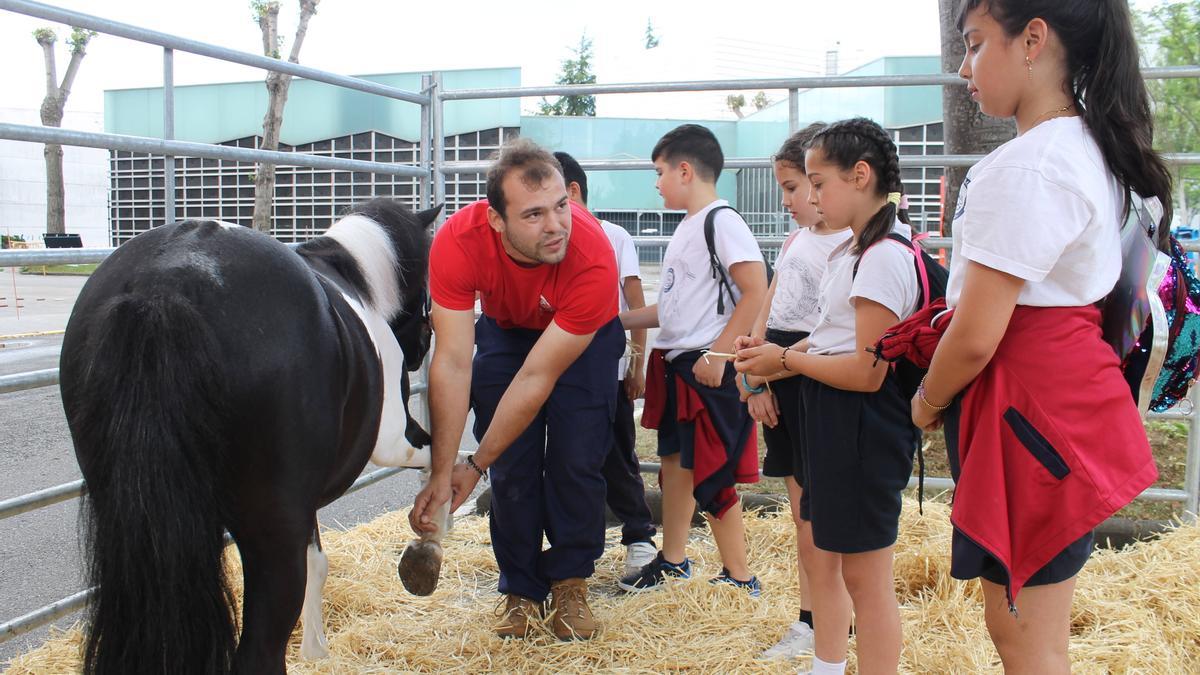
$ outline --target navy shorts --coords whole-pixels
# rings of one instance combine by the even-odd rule
[[[778,406],[778,424],[773,428],[763,424],[762,431],[766,449],[762,469],[765,476],[778,478],[793,477],[799,485],[804,485],[805,473],[803,434],[800,424],[801,414],[800,409],[801,403],[799,378],[791,377],[773,382],[770,386]],[[808,332],[791,332],[768,329],[765,337],[768,342],[783,346],[790,346],[806,338]]]
[[[913,458],[921,433],[912,425],[910,403],[902,396],[894,374],[889,371],[879,391],[866,393],[841,390],[804,376],[796,376],[801,384],[801,424],[804,430],[806,478],[800,505],[800,516],[811,523],[815,546],[827,551],[848,554],[877,550],[894,544],[897,537],[902,494],[912,473]]]
[[[952,540],[951,575],[955,579],[966,580],[980,577],[998,585],[1008,586],[1009,574],[999,561],[956,529],[954,528]],[[1024,587],[1048,585],[1068,580],[1078,574],[1090,556],[1094,546],[1094,532],[1089,532],[1069,545],[1025,582]]]

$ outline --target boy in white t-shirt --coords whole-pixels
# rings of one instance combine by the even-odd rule
[[[651,155],[658,177],[656,185],[668,209],[685,209],[687,214],[677,228],[664,255],[662,284],[658,305],[621,314],[626,328],[660,327],[648,365],[643,426],[657,429],[663,500],[663,546],[655,560],[619,581],[620,588],[634,593],[659,587],[666,579],[692,576],[686,546],[692,515],[698,502],[711,527],[724,567],[712,581],[745,589],[756,597],[762,588],[748,567],[740,501],[733,484],[757,481],[757,433],[734,381],[734,371],[724,356],[705,357],[704,352],[731,353],[736,336],[749,334],[767,287],[762,253],[744,220],[717,195],[716,183],[725,162],[719,143],[709,129],[688,123],[669,132],[656,145]],[[714,210],[714,248],[730,287],[727,291],[712,268],[704,233],[705,218]]]
[[[645,491],[636,450],[636,431],[634,419],[634,401],[642,397],[645,389],[644,363],[647,332],[644,328],[630,331],[630,345],[620,363],[617,374],[618,385],[617,404],[613,425],[614,441],[602,469],[606,484],[606,504],[622,523],[622,545],[626,547],[625,574],[636,572],[655,558],[657,551],[653,538],[656,533],[651,513],[645,500]],[[620,312],[645,307],[645,299],[641,281],[638,256],[632,237],[624,228],[604,220],[599,221],[613,247],[618,267],[619,300]],[[587,207],[587,177],[578,162],[568,153],[555,151],[554,155],[561,164],[570,200]]]

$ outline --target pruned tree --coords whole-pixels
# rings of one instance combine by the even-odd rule
[[[946,154],[985,154],[1014,137],[1017,129],[1011,120],[983,116],[975,102],[971,100],[965,86],[951,85],[943,87],[944,148]],[[959,71],[965,52],[965,44],[956,23],[959,0],[939,0],[942,70],[952,73]],[[943,233],[947,236],[951,235],[954,212],[960,187],[968,169],[959,167],[945,169],[946,185],[946,200],[944,204]]]
[[[595,84],[596,77],[592,70],[592,42],[583,34],[580,39],[578,46],[572,49],[574,57],[563,61],[561,73],[556,80],[556,84]],[[561,96],[553,105],[544,98],[539,105],[538,114],[558,116],[595,116],[595,97],[591,95],[581,95],[577,96]]]
[[[65,106],[90,40],[95,36],[95,32],[75,27],[67,41],[72,56],[60,83],[57,77],[55,47],[57,36],[54,30],[49,28],[39,28],[32,34],[43,50],[46,81],[46,95],[40,108],[40,116],[43,126],[60,127],[64,116]],[[63,168],[63,150],[60,144],[45,144],[44,149],[46,168],[47,200],[46,234],[65,234],[65,198]]]
[[[745,116],[742,110],[746,104],[745,96],[742,94],[731,94],[726,97],[726,104],[729,110],[735,113],[739,120]]]
[[[752,98],[752,103],[757,111],[760,111],[767,107],[771,104],[771,100],[764,91],[760,91]]]
[[[284,109],[293,76],[271,70],[266,77],[265,83],[268,94],[267,110],[264,116],[261,149],[273,151],[278,149]],[[262,232],[270,234],[272,206],[275,188],[276,167],[272,164],[260,164],[255,175],[255,201],[252,220],[253,227]],[[278,31],[278,20],[280,5],[279,0],[252,0],[251,5],[254,20],[261,29],[264,56],[279,59],[283,40]],[[319,0],[299,0],[300,15],[288,58],[290,63],[298,63],[299,56],[311,17],[316,13]]]

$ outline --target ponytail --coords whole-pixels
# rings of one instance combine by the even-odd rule
[[[1153,121],[1149,99],[1139,66],[1139,54],[1127,0],[962,0],[957,25],[962,29],[967,13],[980,7],[999,23],[1010,38],[1020,34],[1032,19],[1041,18],[1050,26],[1064,46],[1070,92],[1110,171],[1125,188],[1145,198],[1156,197],[1163,207],[1164,216],[1159,229],[1159,245],[1164,247],[1169,232],[1172,213],[1171,175],[1164,161],[1153,149]]]

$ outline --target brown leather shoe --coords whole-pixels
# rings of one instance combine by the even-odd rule
[[[600,627],[587,604],[587,581],[581,578],[572,578],[553,582],[551,588],[550,608],[552,617],[552,631],[559,640],[590,639],[596,635]]]
[[[525,638],[531,630],[533,623],[541,618],[541,604],[528,598],[513,594],[507,594],[502,597],[503,609],[502,611],[498,602],[496,614],[501,617],[495,628],[496,634],[503,638]]]

